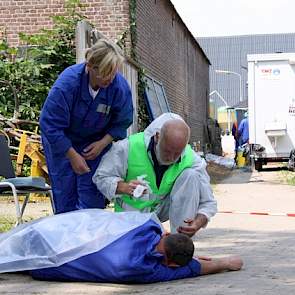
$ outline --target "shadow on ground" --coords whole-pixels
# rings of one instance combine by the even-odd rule
[[[198,237],[196,244],[198,254],[203,255],[208,255],[216,257],[226,255],[238,254],[243,257],[245,264],[243,270],[238,272],[230,272],[219,274],[175,281],[171,282],[142,285],[132,285],[89,283],[67,283],[45,282],[33,281],[28,275],[14,274],[0,274],[0,294],[7,294],[109,294],[196,294],[200,295],[245,294],[293,294],[295,285],[295,278],[294,267],[295,263],[294,246],[294,231],[288,231],[284,232],[272,231],[261,232],[242,230],[212,228],[202,232]]]
[[[269,172],[276,171],[288,171],[288,167],[284,166],[274,167],[270,167],[264,166],[261,171],[267,172],[268,170]]]
[[[218,165],[214,163],[209,163],[207,167],[207,171],[210,177],[211,183],[211,184],[228,183],[236,184],[241,183],[246,183],[250,182],[251,177],[252,173],[248,167],[238,169],[236,168],[231,169]]]
[[[211,184],[241,184],[257,182],[263,183],[264,182],[270,184],[282,184],[284,176],[279,174],[281,172],[286,171],[292,175],[294,172],[288,172],[288,168],[286,166],[276,167],[270,166],[272,167],[267,167],[263,168],[261,172],[259,172],[249,166],[241,168],[237,168],[229,169],[216,164],[212,164],[210,163],[207,167],[207,171],[209,175],[211,180]],[[274,173],[275,177],[272,176]],[[264,177],[261,175],[264,174]],[[295,178],[295,172],[294,175]]]

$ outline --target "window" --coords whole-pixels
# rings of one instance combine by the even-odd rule
[[[163,85],[152,78],[146,75],[145,79],[146,83],[145,94],[145,99],[147,106],[149,114],[151,120],[153,120],[162,114],[170,111]]]

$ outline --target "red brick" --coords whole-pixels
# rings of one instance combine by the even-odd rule
[[[192,141],[204,140],[203,127],[206,123],[208,112],[209,75],[208,71],[209,65],[200,48],[175,11],[170,1],[166,0],[157,1],[153,0],[137,0],[137,35],[138,39],[136,51],[141,62],[147,73],[163,83],[170,104],[171,110],[184,116],[192,128]],[[52,28],[51,15],[60,15],[64,13],[63,0],[25,0],[21,1],[11,0],[0,0],[0,27],[7,27],[8,41],[13,46],[19,45],[18,32],[36,33],[40,28]],[[108,38],[117,39],[129,26],[129,0],[81,0],[81,3],[88,6],[80,12],[87,16],[91,23]],[[130,36],[127,43],[130,46]],[[130,48],[125,51],[130,52]]]

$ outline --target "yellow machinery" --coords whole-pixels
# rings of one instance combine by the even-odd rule
[[[1,78],[0,83],[7,85],[11,88],[14,98],[15,105],[13,118],[9,119],[0,114],[0,133],[2,133],[7,137],[9,144],[10,149],[17,151],[17,155],[11,155],[14,160],[16,157],[16,176],[21,176],[24,164],[25,157],[31,160],[30,175],[33,176],[40,176],[44,177],[47,183],[49,183],[47,166],[46,165],[45,158],[42,149],[41,137],[37,132],[38,126],[38,122],[28,120],[18,119],[20,114],[19,105],[19,100],[14,87],[10,82],[2,79]],[[19,129],[18,127],[23,124],[36,126],[35,132],[28,131]]]
[[[31,161],[30,175],[33,177],[40,176],[44,177],[48,184],[48,171],[44,155],[41,152],[41,142],[36,140],[29,139],[28,136],[29,134],[34,135],[36,134],[28,131],[16,129],[17,132],[22,132],[20,140],[19,148],[16,163],[16,175],[20,175],[21,173],[24,161],[24,157],[27,156]],[[35,198],[46,198],[43,193],[39,195],[37,194],[31,194],[30,200],[35,200]]]
[[[11,146],[10,143],[10,148],[17,151],[16,155],[12,156],[12,158],[16,159],[16,165],[15,172],[16,176],[20,176],[23,174],[24,162],[27,157],[30,161],[30,174],[32,177],[36,177],[40,176],[44,177],[47,183],[49,182],[48,175],[48,170],[46,164],[45,157],[42,150],[41,137],[35,132],[27,131],[15,128],[5,128],[2,131],[8,138],[13,139],[16,143],[19,142],[19,147]],[[39,198],[45,199],[44,195],[33,194],[30,196],[30,200],[36,200],[36,198],[41,199]]]
[[[29,134],[35,135],[35,133],[27,131],[16,129],[15,131],[22,133],[20,138],[20,142],[18,152],[16,164],[16,175],[20,175],[21,173],[24,161],[24,157],[27,156],[31,161],[31,167],[30,176],[41,176],[48,180],[48,172],[44,156],[41,152],[41,142],[37,140],[27,138]]]

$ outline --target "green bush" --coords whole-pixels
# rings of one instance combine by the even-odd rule
[[[47,95],[49,90],[60,72],[70,65],[75,64],[75,45],[74,41],[76,25],[78,21],[85,19],[85,17],[77,12],[83,8],[79,0],[66,0],[64,5],[65,7],[65,16],[52,16],[54,25],[52,29],[44,29],[37,33],[31,35],[20,33],[20,39],[26,45],[21,47],[10,47],[6,39],[0,41],[0,113],[6,117],[13,117],[15,105],[15,97],[19,102],[19,113],[18,118],[36,121],[39,117],[42,105]]]

